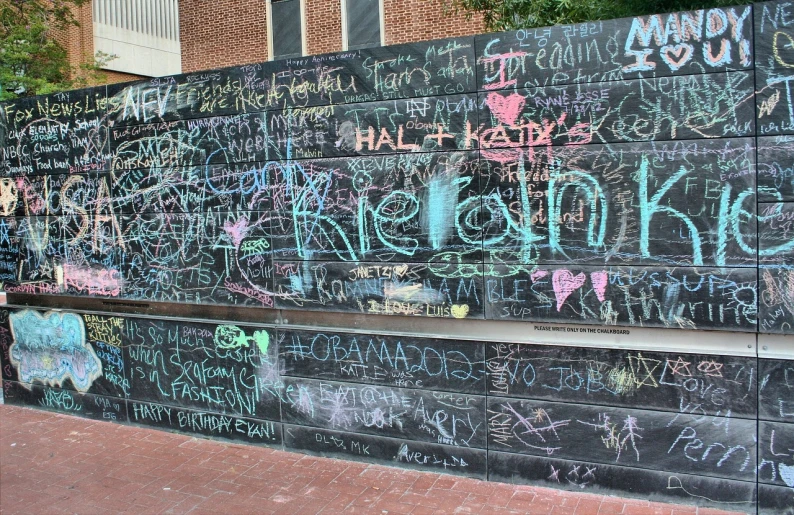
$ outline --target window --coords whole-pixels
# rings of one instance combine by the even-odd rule
[[[270,0],[270,10],[272,53],[273,59],[280,59],[303,56],[302,22],[301,0]]]
[[[382,45],[381,14],[381,0],[343,0],[343,10],[346,48],[353,50]]]

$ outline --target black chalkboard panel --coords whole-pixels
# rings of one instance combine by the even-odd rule
[[[545,148],[500,149],[482,152],[484,160],[480,162],[482,207],[474,203],[459,204],[460,219],[476,218],[482,209],[484,248],[490,261],[529,263],[602,263],[664,265],[753,266],[756,262],[755,150],[753,139],[746,138],[671,142],[568,146]]]
[[[138,125],[155,122],[181,120],[211,116],[218,116],[261,111],[268,105],[270,84],[264,78],[262,70],[267,63],[196,72],[174,76],[158,77],[143,81],[108,86],[108,120],[111,127]]]
[[[5,134],[5,141],[0,151],[3,167],[0,174],[13,176],[34,174],[87,172],[106,169],[109,163],[109,152],[104,118],[106,105],[105,86],[62,92],[44,96],[22,98],[4,103],[0,116]]]
[[[756,327],[757,303],[757,282],[755,268],[731,268],[589,267],[578,265],[562,268],[554,266],[495,265],[487,268],[485,284],[486,318],[551,322],[632,325],[651,327],[707,328],[740,331],[754,331]]]
[[[440,443],[456,447],[475,448],[486,448],[485,397],[445,392],[431,392],[414,389],[291,378],[285,381],[282,408],[282,420],[286,423],[340,431],[346,434],[355,433],[423,442]]]
[[[6,381],[18,381],[18,375],[15,367],[12,365],[10,355],[10,347],[14,341],[10,330],[9,317],[9,311],[3,308],[0,312],[0,378]]]
[[[38,385],[28,384],[4,380],[3,383],[5,403],[14,405],[33,406],[42,409],[99,420],[120,422],[124,424],[127,420],[127,401],[122,399],[89,394]]]
[[[478,97],[480,131],[475,139],[486,157],[489,150],[507,147],[570,145],[597,143],[749,136],[754,134],[754,107],[746,100],[753,95],[753,74],[749,72],[732,72],[664,78],[499,91],[480,93]]]
[[[653,15],[522,30],[476,36],[478,84],[481,89],[489,90],[506,88],[606,81],[640,77],[696,74],[735,69],[751,68],[753,64],[752,39],[752,6],[736,7]]]
[[[703,355],[553,346],[487,343],[488,393],[493,395],[670,411],[685,414],[727,416],[754,419],[757,413],[756,386],[758,378],[755,359],[731,356]]]
[[[283,373],[287,376],[294,376],[399,387],[420,388],[464,394],[485,394],[485,352],[483,343],[452,340],[318,331],[301,331],[281,330],[278,334]]]
[[[400,153],[406,152],[477,149],[477,98],[473,95],[450,95],[445,96],[340,105],[320,106],[311,108],[290,110],[289,122],[291,146],[288,150],[288,158],[307,158]]]
[[[63,275],[62,281],[66,293],[106,296],[118,296],[122,287],[119,269],[120,257],[123,252],[122,220],[106,205],[92,213],[86,214],[75,208],[75,212],[55,217],[36,217],[35,223],[39,225],[44,224],[49,228],[49,240],[43,243],[61,269],[56,268],[56,280],[60,280],[59,273]],[[20,237],[20,245],[22,246],[21,231],[17,230]],[[39,245],[43,242],[33,241],[34,245]],[[33,232],[28,236],[37,237]],[[29,255],[31,250],[28,245],[27,251]],[[32,243],[28,238],[26,245]]]
[[[794,300],[791,293],[791,286],[794,282],[794,266],[788,265],[761,265],[759,269],[759,331],[766,333],[781,333],[790,334],[794,325]]]
[[[270,134],[274,115],[258,113],[153,123],[137,126],[114,128],[110,130],[110,146],[112,154],[112,169],[118,170],[162,168],[209,164],[224,164],[281,158],[285,134]]]
[[[10,179],[0,179],[0,199],[9,199],[0,208],[18,216],[70,215],[76,217],[84,218],[89,215],[111,216],[113,212],[113,204],[116,194],[112,191],[111,180],[106,173],[85,173],[83,174],[60,174],[32,175]],[[10,196],[15,197],[15,202],[11,205]]]
[[[758,146],[758,201],[774,202],[779,201],[794,201],[794,136],[769,136],[757,138]]]
[[[13,224],[13,234],[8,246],[8,253],[12,256],[15,247],[18,253],[18,261],[16,265],[16,284],[8,284],[4,286],[8,293],[18,292],[23,293],[58,294],[62,293],[62,285],[57,283],[56,270],[56,259],[64,249],[55,236],[50,236],[53,230],[49,217],[32,217],[16,218]]]
[[[794,514],[794,489],[786,487],[782,487],[758,484],[758,515],[790,515]]]
[[[291,261],[287,262],[274,262],[274,278],[277,308],[353,312],[369,314],[418,316],[454,318],[483,318],[483,307],[481,266],[441,262],[426,264],[387,264],[367,262],[349,263],[321,262],[312,263]]]
[[[155,212],[178,213],[200,213],[212,210],[229,211],[268,211],[272,208],[268,170],[272,167],[281,165],[277,162],[262,163],[258,162],[249,162],[224,165],[204,165],[185,167],[126,170],[115,173],[113,184],[113,199],[116,213],[150,213]]]
[[[783,486],[794,489],[794,424],[778,422],[760,421],[759,426],[759,453],[758,482]]]
[[[476,91],[474,66],[475,60],[473,38],[461,37],[418,42],[288,59],[266,64],[263,68],[266,83],[272,85],[268,95],[268,107],[304,107],[312,105],[349,103],[462,93]]]
[[[8,133],[9,129],[7,116],[5,110],[5,106],[0,106],[0,149],[5,149],[7,146]],[[4,151],[0,151],[0,170],[6,170],[7,168],[8,154]]]
[[[527,484],[577,491],[600,493],[617,491],[651,501],[684,502],[697,505],[716,506],[733,510],[740,509],[753,510],[756,499],[756,483],[678,473],[673,473],[611,465],[597,464],[576,460],[553,459],[493,451],[489,453],[488,470],[490,480],[521,484]]]
[[[214,326],[214,351],[217,357],[217,364],[220,371],[219,379],[224,388],[224,413],[277,421],[281,420],[280,402],[283,397],[284,383],[279,372],[279,349],[276,331],[271,328],[257,327],[228,323]],[[183,333],[192,331],[192,324],[183,324]]]
[[[773,359],[759,359],[759,418],[768,420],[794,423],[794,361]]]
[[[758,223],[758,243],[759,262],[763,264],[775,265],[794,264],[794,202],[767,203],[759,204]]]
[[[272,284],[272,267],[270,263],[269,217],[261,212],[231,212],[209,211],[200,213],[152,213],[123,216],[124,252],[121,267],[124,279],[124,297],[134,299],[195,303],[210,302],[219,304],[273,307]]]
[[[126,372],[130,382],[130,398],[137,400],[222,412],[225,405],[225,389],[221,382],[222,373],[217,364],[214,340],[214,326],[206,324],[193,324],[196,330],[183,337],[181,323],[164,320],[126,318],[123,332]]]
[[[101,363],[102,369],[102,375],[93,383],[89,393],[93,393],[124,398],[129,397],[130,382],[125,375],[124,352],[122,346],[122,330],[124,326],[124,321],[123,317],[99,315],[86,313],[81,315],[85,330],[86,341],[90,344]],[[12,324],[14,319],[12,314]]]
[[[124,361],[121,347],[120,328],[123,321],[119,318],[50,311],[45,313],[28,309],[10,311],[8,326],[11,333],[7,336],[8,378],[31,384],[41,384],[61,389],[112,397],[127,397],[128,385],[124,375]]]
[[[17,282],[18,270],[18,266],[20,259],[20,255],[19,240],[16,234],[17,219],[13,217],[0,216],[0,282],[5,284]]]
[[[277,420],[279,416],[279,380],[277,376],[277,346],[270,347],[271,333],[267,330],[236,326],[162,320],[126,318],[124,327],[125,357],[132,399],[239,416]]]
[[[494,450],[651,469],[754,481],[755,476],[756,452],[755,438],[756,421],[699,415],[691,415],[530,400],[488,397],[488,449]]]
[[[455,447],[443,445],[400,440],[391,438],[352,434],[284,424],[284,444],[286,448],[328,457],[338,457],[349,460],[372,462],[430,472],[463,475],[482,479],[486,479],[486,454],[484,450]]]
[[[111,126],[117,127],[159,122],[327,104],[353,103],[376,100],[389,100],[421,96],[452,94],[475,91],[474,56],[474,43],[472,38],[463,37],[421,42],[289,59],[179,75],[155,78],[145,81],[108,86],[108,116]]]
[[[794,202],[768,203],[759,204],[758,228],[760,277],[760,302],[759,325],[762,332],[781,333],[790,333],[794,320],[794,300],[791,281],[794,276]]]
[[[213,412],[197,411],[153,403],[128,401],[128,415],[130,423],[152,427],[162,430],[191,434],[212,438],[216,438],[249,444],[280,445],[282,440],[281,424],[270,421],[258,420],[231,416]]]
[[[327,261],[403,261],[422,262],[449,257],[463,262],[481,261],[481,236],[477,227],[459,215],[459,205],[471,206],[471,210],[480,210],[478,156],[476,152],[434,152],[365,157],[296,161],[277,167],[272,167],[273,201],[276,211],[273,224],[275,258]]]
[[[123,318],[89,314],[43,312],[26,310],[11,310],[9,320],[12,341],[9,347],[9,362],[14,370],[13,377],[27,383],[34,383],[103,396],[124,398],[129,395],[129,382],[126,378],[121,337]]]
[[[794,133],[794,106],[791,102],[790,85],[792,78],[790,70],[794,63],[794,20],[791,16],[789,3],[775,1],[754,4],[754,35],[756,54],[757,91],[755,97],[758,115],[758,135],[789,134]]]
[[[60,216],[30,216],[17,218],[15,232],[19,247],[18,277],[20,284],[8,290],[22,293],[69,294],[115,297],[121,295],[122,281],[118,266],[122,249],[121,221],[111,212],[89,213],[81,207],[74,205],[74,211]]]

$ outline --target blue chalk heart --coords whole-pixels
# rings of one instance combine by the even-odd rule
[[[778,463],[778,469],[779,473],[783,481],[790,487],[794,488],[794,466],[790,466],[782,463]]]

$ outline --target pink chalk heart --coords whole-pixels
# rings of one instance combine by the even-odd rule
[[[548,275],[548,271],[542,270],[536,270],[530,274],[530,277],[533,283],[536,282],[544,277]]]
[[[557,311],[559,312],[566,299],[577,289],[581,287],[586,282],[586,277],[584,273],[580,273],[575,276],[567,269],[553,271],[552,280],[552,284],[557,301]]]
[[[676,71],[688,62],[691,56],[692,50],[692,46],[686,43],[682,43],[677,45],[666,45],[660,48],[660,55],[664,61],[672,71]]]
[[[592,272],[590,275],[591,279],[596,295],[600,302],[605,302],[605,293],[608,282],[608,275],[606,271],[600,271],[598,272]]]
[[[494,92],[489,94],[486,101],[491,111],[501,123],[510,126],[514,126],[525,104],[525,100],[521,95],[514,93],[504,97],[498,93]]]
[[[243,216],[237,222],[233,223],[227,220],[224,224],[224,231],[229,235],[233,242],[235,247],[239,247],[242,241],[245,237],[248,230],[248,222],[247,218]]]

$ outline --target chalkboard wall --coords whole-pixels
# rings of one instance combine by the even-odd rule
[[[794,361],[690,353],[569,347],[303,329],[198,320],[11,308],[0,311],[0,356],[5,401],[89,417],[247,443],[273,445],[292,450],[490,479],[574,489],[617,489],[623,494],[691,504],[774,513],[794,507],[791,472],[794,468]]]
[[[2,315],[2,373],[6,401],[195,434],[500,480],[538,483],[565,488],[606,488],[687,502],[773,513],[794,509],[792,361],[708,354],[699,348],[673,354],[632,341],[641,351],[514,344],[494,333],[484,342],[412,334],[412,317],[479,320],[794,334],[794,108],[790,92],[794,59],[794,6],[786,1],[464,37],[290,59],[33,97],[0,104],[0,278],[10,298],[34,307]],[[275,320],[296,311],[344,313],[349,319],[391,314],[408,336],[326,329],[169,318],[173,303],[223,310],[226,321],[253,307]],[[158,317],[34,309],[76,297],[146,303]]]
[[[0,117],[0,277],[9,293],[103,297],[130,300],[366,314],[791,333],[794,236],[791,224],[794,189],[791,160],[794,114],[789,87],[794,32],[787,2],[757,4],[449,39],[268,62],[28,98],[1,104]]]

